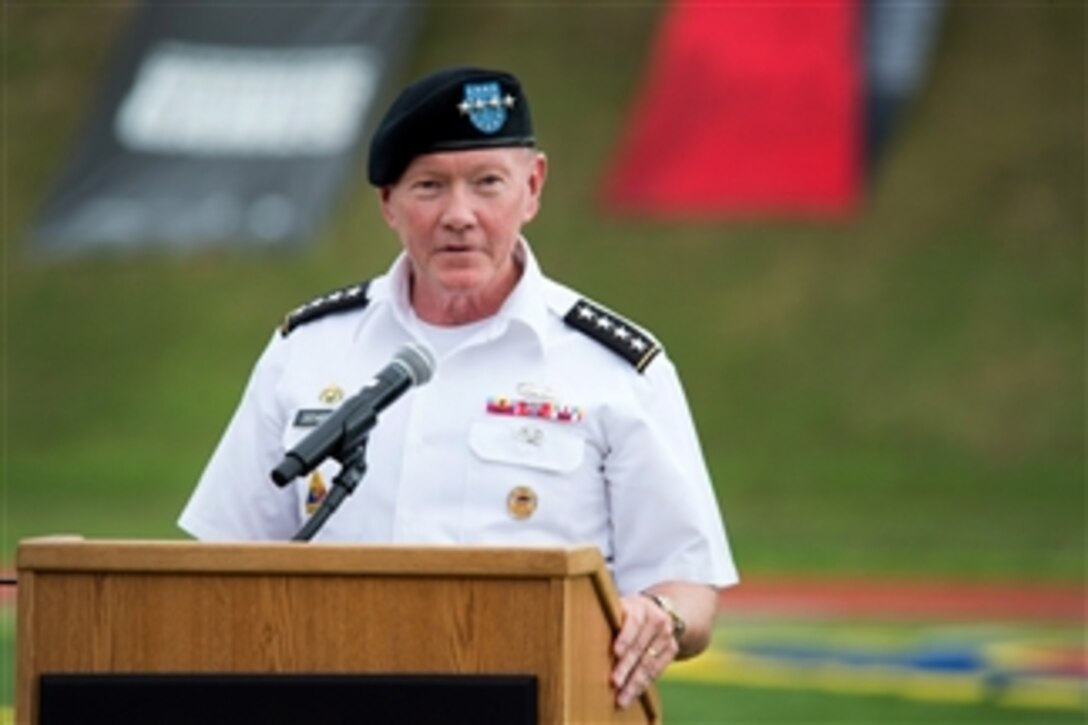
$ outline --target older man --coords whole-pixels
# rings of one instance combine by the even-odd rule
[[[697,655],[709,642],[718,590],[737,581],[724,529],[677,372],[652,334],[543,275],[521,229],[538,214],[548,170],[547,157],[535,147],[528,102],[515,76],[487,69],[451,68],[427,76],[405,89],[384,116],[371,142],[368,177],[378,191],[381,213],[405,248],[385,275],[323,296],[289,315],[258,361],[239,407],[178,523],[198,538],[217,540],[287,539],[324,498],[338,466],[328,461],[295,484],[279,490],[269,482],[269,472],[345,395],[357,389],[406,342],[423,343],[435,351],[439,362],[434,379],[385,411],[369,438],[366,479],[315,537],[327,541],[561,546],[588,543],[600,548],[621,594],[625,619],[614,644],[617,703],[626,707],[675,659]]]

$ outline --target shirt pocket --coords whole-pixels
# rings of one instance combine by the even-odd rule
[[[569,474],[580,468],[586,455],[586,443],[580,435],[535,420],[515,418],[511,419],[489,419],[475,422],[470,429],[469,445],[476,457],[486,462],[525,467],[555,474]]]
[[[562,546],[593,543],[608,551],[608,510],[605,487],[600,472],[600,461],[595,448],[581,431],[571,430],[552,422],[516,417],[495,417],[474,422],[469,429],[468,441],[471,452],[464,514],[466,543]]]

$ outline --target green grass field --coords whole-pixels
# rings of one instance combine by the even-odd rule
[[[661,690],[666,723],[673,724],[709,725],[713,723],[728,723],[732,725],[766,725],[788,723],[839,725],[872,725],[879,723],[974,724],[1021,723],[1025,725],[1060,725],[1066,723],[1084,723],[1084,713],[1009,708],[987,703],[972,705],[924,702],[894,697],[866,695],[832,695],[816,692],[763,689],[670,682],[666,681]]]
[[[531,89],[539,134],[552,166],[543,215],[527,231],[547,271],[656,331],[682,370],[742,573],[827,573],[879,576],[1083,581],[1085,542],[1084,410],[1085,396],[1085,10],[1078,2],[950,3],[929,85],[913,107],[856,220],[837,224],[757,220],[679,225],[601,216],[594,195],[635,89],[660,8],[653,4],[451,4],[432,7],[410,74],[452,62],[509,66]],[[315,244],[293,255],[209,253],[191,257],[151,255],[60,263],[33,259],[24,231],[77,133],[129,6],[92,3],[4,6],[3,169],[2,506],[0,560],[10,561],[23,536],[76,532],[90,536],[175,537],[174,521],[240,393],[249,367],[284,311],[324,290],[384,271],[398,246],[379,218],[371,191],[357,178]],[[935,722],[1049,722],[1050,714],[880,699],[666,684],[666,704],[676,721],[789,722]]]

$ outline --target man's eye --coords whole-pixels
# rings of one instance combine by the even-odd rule
[[[414,181],[413,188],[419,191],[426,192],[432,192],[437,190],[441,187],[438,181],[431,179],[422,179],[415,182]]]
[[[503,178],[499,175],[495,174],[490,174],[479,178],[477,182],[479,186],[488,187],[493,187],[499,185],[503,182]]]

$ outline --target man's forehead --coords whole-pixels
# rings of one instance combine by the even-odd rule
[[[520,168],[529,163],[537,153],[534,149],[502,147],[498,148],[472,149],[451,151],[439,151],[422,154],[411,161],[405,173],[406,176],[418,173],[451,173],[470,172],[488,169],[497,169],[510,170]]]

